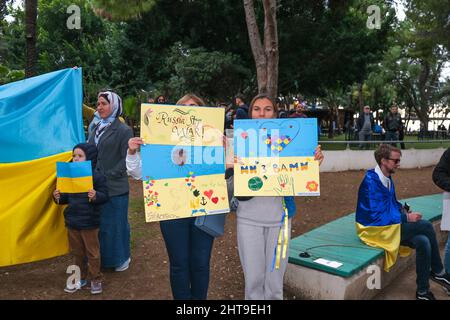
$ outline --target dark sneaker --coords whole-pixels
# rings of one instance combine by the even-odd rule
[[[430,279],[436,282],[445,287],[450,289],[450,274],[444,273],[445,274],[441,276],[434,274],[436,273],[431,272],[430,277]]]
[[[91,294],[98,294],[102,293],[102,283],[99,281],[91,281]]]
[[[436,299],[431,291],[428,291],[428,292],[424,294],[420,294],[416,292],[416,300],[436,300]]]

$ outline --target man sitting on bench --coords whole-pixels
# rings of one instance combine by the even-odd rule
[[[397,201],[392,175],[400,165],[401,150],[388,144],[381,144],[374,154],[377,165],[374,169],[368,170],[359,188],[356,215],[356,227],[358,235],[363,242],[370,246],[385,248],[385,271],[395,264],[399,250],[400,244],[409,247],[416,249],[416,281],[417,285],[416,300],[436,300],[429,288],[429,278],[434,281],[450,289],[450,275],[445,272],[441,259],[435,233],[432,225],[429,221],[421,219],[422,215],[418,212],[411,212],[406,203],[404,206]]]

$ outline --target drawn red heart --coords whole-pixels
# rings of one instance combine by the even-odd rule
[[[285,188],[285,183],[281,183],[283,184],[280,184],[282,188]]]
[[[214,204],[217,204],[218,200],[219,200],[218,197],[215,197],[211,199]]]
[[[212,193],[213,195],[213,190],[207,190],[209,191],[204,191],[204,195],[208,198],[211,199]]]
[[[244,132],[241,133],[241,137],[244,139],[246,139],[248,137],[248,133],[244,131]]]
[[[185,179],[186,182],[190,181],[189,180],[189,178]]]

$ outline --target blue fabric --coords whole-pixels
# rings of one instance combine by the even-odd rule
[[[76,162],[56,162],[57,172],[57,177],[65,178],[72,178],[87,177],[92,176],[92,165],[90,160],[86,161]]]
[[[288,211],[288,218],[292,218],[296,213],[296,209],[295,198],[292,196],[285,196],[284,199],[285,205]]]
[[[367,171],[364,179],[360,186],[358,193],[358,200],[356,212],[356,222],[357,222],[365,226],[386,226],[401,223],[401,219],[402,206],[396,199],[394,184],[392,178],[390,178],[391,190],[388,190],[382,183],[374,169],[372,169]]]
[[[401,245],[409,246],[416,249],[416,272],[417,276],[416,280],[418,292],[427,292],[429,288],[429,282],[430,270],[436,273],[442,272],[443,268],[442,262],[440,256],[438,243],[436,239],[436,235],[432,223],[426,220],[418,220],[420,221],[409,223],[403,223],[401,226]]]
[[[159,222],[166,246],[170,262],[170,282],[174,299],[179,300],[205,300],[207,296],[209,282],[210,266],[210,259],[214,238],[201,230],[195,226],[195,218],[186,218]]]
[[[444,263],[445,269],[447,274],[450,274],[450,236],[449,236],[445,247],[444,254]]]
[[[110,200],[104,204],[101,210],[99,236],[100,240],[101,262],[103,268],[112,268],[121,266],[130,256],[130,227],[128,221],[128,193],[126,194],[110,197]]]
[[[79,69],[66,69],[19,81],[0,86],[0,163],[18,162],[37,159],[72,150],[74,145],[85,141],[82,117],[82,72],[80,67]]]

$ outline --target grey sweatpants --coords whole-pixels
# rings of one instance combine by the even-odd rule
[[[285,259],[281,259],[279,269],[274,268],[272,272],[272,264],[280,230],[280,226],[272,227],[265,227],[252,225],[240,222],[238,218],[237,223],[237,237],[239,254],[245,278],[245,300],[283,300],[283,280],[287,265],[289,252],[287,247],[287,254]],[[288,244],[289,245],[291,230],[291,219],[289,219]],[[284,244],[284,237],[282,242]]]

